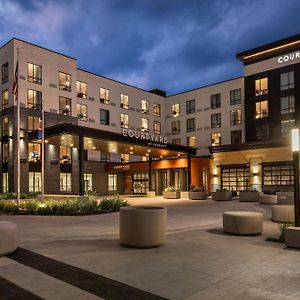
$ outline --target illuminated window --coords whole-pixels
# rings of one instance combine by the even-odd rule
[[[178,103],[174,104],[173,103],[171,109],[172,111],[172,116],[175,117],[179,116],[180,114],[180,104]]]
[[[171,123],[172,133],[173,134],[179,134],[180,132],[180,121],[174,121]]]
[[[87,98],[87,84],[83,82],[79,81],[77,81],[77,86],[76,84],[77,90],[77,97],[85,99]]]
[[[130,157],[129,154],[123,154],[125,153],[121,154],[121,162],[129,162]]]
[[[121,117],[121,128],[128,128],[129,126],[129,118],[128,114],[122,114],[120,115]]]
[[[9,121],[8,116],[4,116],[3,118],[2,116],[2,136],[8,135],[8,133]]]
[[[42,67],[38,65],[36,65],[32,63],[28,63],[27,66],[27,74],[28,82],[36,83],[41,85],[42,83]]]
[[[221,127],[221,113],[215,113],[217,114],[212,114],[211,117],[211,128],[217,128]]]
[[[41,144],[37,143],[28,143],[28,161],[31,162],[39,162],[40,160],[41,148]]]
[[[161,106],[160,104],[154,103],[153,106],[153,115],[159,117],[161,116]]]
[[[60,146],[60,163],[63,164],[71,164],[72,160],[72,148],[70,147],[64,146]]]
[[[66,73],[60,72],[59,73],[59,89],[62,90],[66,91],[71,92],[71,75]]]
[[[263,78],[255,80],[255,92],[256,96],[260,96],[263,95],[268,94],[268,78],[266,77],[267,78]]]
[[[110,96],[109,90],[104,88],[100,88],[100,103],[107,104],[109,104],[109,94]]]
[[[4,109],[8,108],[9,102],[9,97],[8,90],[6,90],[2,92],[2,109]]]
[[[256,102],[256,116],[255,114],[256,119],[266,117],[268,116],[268,101],[263,101],[259,102]]]
[[[33,90],[32,89],[28,89],[27,98],[27,106],[28,108],[40,110],[42,107],[41,108],[42,102],[42,92]]]
[[[176,139],[172,139],[171,143],[172,142],[174,144],[180,145],[181,143],[181,139],[177,138]]]
[[[79,120],[83,121],[87,121],[87,105],[81,104],[77,104],[77,115]]]
[[[84,173],[84,189],[85,193],[91,192],[93,189],[92,178],[92,174]]]
[[[289,71],[291,72],[288,72],[280,74],[280,88],[281,90],[285,90],[294,88],[294,71]]]
[[[116,191],[117,189],[117,174],[108,174],[108,191]]]
[[[64,96],[59,96],[59,113],[65,115],[71,115],[71,98],[63,97]]]
[[[145,100],[141,100],[141,107],[142,105],[141,112],[144,114],[149,114],[149,101]]]
[[[256,127],[256,138],[259,142],[261,140],[265,140],[269,139],[269,124],[265,123],[261,123],[263,124],[257,124]]]
[[[283,97],[281,99],[281,114],[285,114],[294,113],[295,111],[295,96],[293,95],[285,97]]]
[[[143,132],[149,132],[149,119],[146,119],[142,118],[141,121],[141,128]]]
[[[192,136],[193,137],[187,137],[187,146],[194,147],[196,147],[196,137]]]
[[[109,125],[110,119],[109,115],[110,116],[109,110],[101,109],[100,110],[100,124],[105,125]]]
[[[230,114],[230,119],[231,125],[240,125],[242,122],[242,112],[239,108],[238,110],[231,111]]]
[[[153,125],[154,127],[154,134],[160,134],[161,132],[161,122],[157,121],[154,121]]]
[[[195,99],[190,100],[186,101],[186,114],[196,113],[195,112],[196,108],[195,107]]]
[[[72,190],[72,174],[70,173],[60,173],[60,191],[65,192],[71,192]]]
[[[2,143],[2,161],[3,163],[7,163],[8,162],[9,150],[9,144],[7,143]]]
[[[29,172],[29,192],[32,193],[41,192],[42,179],[41,172]]]
[[[230,93],[230,105],[234,105],[241,104],[241,89],[234,89],[236,90],[231,90]]]
[[[221,133],[212,133],[211,136],[211,142],[212,146],[220,146],[221,144]]]
[[[290,135],[291,133],[291,131],[294,127],[295,129],[295,119],[291,119],[293,120],[282,120],[281,123],[281,135]]]
[[[231,144],[237,144],[242,143],[242,130],[238,130],[234,131],[231,131]]]
[[[196,128],[195,122],[195,118],[190,118],[192,119],[187,119],[187,124],[186,122],[187,126],[187,132],[194,132]]]
[[[40,120],[40,118],[39,117],[29,116],[28,117],[28,128],[27,126],[28,132],[30,132],[35,130],[39,130]]]
[[[221,106],[221,94],[215,94],[211,96],[211,109],[213,109],[220,108]]]
[[[128,95],[122,94],[120,96],[120,107],[124,109],[129,109],[129,99]]]
[[[2,84],[6,84],[4,83],[8,82],[9,71],[8,68],[8,62],[6,62],[6,63],[2,65]]]
[[[2,193],[8,193],[9,189],[9,183],[8,176],[8,172],[4,172],[3,174],[2,172]]]

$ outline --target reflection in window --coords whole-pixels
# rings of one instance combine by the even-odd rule
[[[186,101],[186,114],[196,113],[195,112],[195,99],[190,100]]]
[[[291,131],[294,127],[295,129],[295,119],[291,119],[293,120],[282,120],[281,123],[281,135],[290,135],[291,133]]]
[[[196,147],[196,137],[194,136],[190,137],[187,137],[187,146],[194,147]]]
[[[211,98],[211,109],[213,109],[220,108],[221,106],[221,94],[214,94],[216,95],[212,95]]]
[[[230,93],[230,105],[234,105],[241,104],[241,89],[234,89],[236,90],[231,90]]]
[[[242,130],[238,130],[234,131],[231,131],[231,144],[237,144],[242,143]]]
[[[281,99],[281,114],[285,114],[294,113],[295,111],[295,96],[293,95],[285,97],[283,97]]]
[[[9,191],[9,183],[8,176],[8,172],[4,172],[3,174],[2,172],[2,193],[8,193]]]
[[[232,111],[230,113],[230,119],[231,125],[240,125],[242,122],[242,113],[240,109]]]
[[[195,126],[196,128],[195,122],[195,118],[190,118],[192,119],[187,119],[187,132],[193,132],[196,130]]]
[[[212,114],[211,117],[211,128],[217,128],[221,127],[221,113],[216,113],[218,114]]]
[[[3,141],[2,146],[2,161],[3,163],[7,163],[8,162],[9,152],[9,145],[8,143],[4,143]]]
[[[9,120],[8,116],[4,116],[3,118],[2,116],[2,136],[8,135],[9,124]]]
[[[71,75],[66,73],[60,72],[59,73],[59,89],[62,90],[66,91],[71,92]]]
[[[173,121],[171,124],[172,135],[173,134],[179,134],[180,132],[180,121]]]
[[[289,71],[291,72],[282,73],[280,76],[280,88],[281,90],[285,90],[294,88],[294,71]]]
[[[177,138],[175,139],[173,139],[171,140],[172,144],[180,145],[181,143],[181,139]]]
[[[32,63],[28,63],[27,66],[27,70],[28,74],[27,79],[28,77],[28,82],[36,83],[41,85],[42,83],[42,67],[38,65],[36,65]]]
[[[108,119],[110,119],[109,116],[109,110],[101,109],[100,110],[100,124],[105,125],[109,125],[110,120]]]
[[[2,84],[6,84],[4,83],[8,82],[8,76],[9,72],[8,67],[8,62],[6,62],[6,63],[2,65]]]
[[[267,123],[263,123],[261,124],[257,124],[256,129],[256,138],[259,142],[261,140],[265,140],[269,139],[269,124]]]

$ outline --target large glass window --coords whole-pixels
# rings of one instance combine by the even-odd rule
[[[8,90],[6,90],[2,92],[2,109],[4,109],[8,108],[9,102],[9,97]]]
[[[31,162],[39,162],[41,157],[41,144],[39,143],[28,143],[28,161]]]
[[[63,192],[71,192],[72,190],[72,174],[70,173],[60,173],[60,191]]]
[[[231,131],[231,144],[237,144],[242,143],[242,130],[234,130],[236,131]]]
[[[117,174],[108,174],[108,191],[117,191]]]
[[[8,172],[4,172],[3,174],[2,172],[2,193],[8,193],[9,189],[9,183],[8,176]]]
[[[28,132],[34,131],[35,130],[39,130],[40,124],[40,119],[39,117],[29,116],[28,117],[28,124],[27,128]]]
[[[109,114],[110,116],[109,110],[101,109],[100,110],[100,124],[105,125],[109,125],[110,119]]]
[[[187,146],[194,147],[196,147],[196,137],[194,136],[190,136],[192,137],[187,137]]]
[[[6,84],[4,83],[8,82],[9,71],[8,66],[8,62],[6,62],[6,63],[2,65],[2,84]]]
[[[242,112],[239,108],[238,110],[231,111],[230,114],[230,119],[231,125],[240,125],[242,122]]]
[[[294,71],[289,71],[291,72],[288,72],[280,74],[280,88],[281,90],[285,90],[289,89],[294,88]]]
[[[59,72],[59,89],[62,90],[66,91],[71,92],[71,75],[63,72]]]
[[[171,140],[172,144],[180,145],[181,143],[181,139],[180,138],[176,138]]]
[[[153,125],[154,127],[154,134],[160,134],[161,132],[161,122],[157,121],[154,121]]]
[[[7,163],[8,162],[9,152],[9,145],[8,143],[2,142],[2,161],[3,163]]]
[[[72,148],[70,147],[64,146],[60,146],[60,163],[63,164],[71,164],[72,160]]]
[[[32,193],[41,192],[42,179],[41,172],[29,172],[29,192]]]
[[[3,118],[2,116],[2,136],[8,135],[9,123],[9,121],[8,116],[4,116]]]
[[[234,105],[241,104],[241,89],[239,88],[240,89],[231,90],[230,93],[230,105]]]
[[[268,101],[259,101],[261,102],[256,102],[256,113],[255,117],[256,119],[266,117],[268,116]]]
[[[141,100],[141,112],[144,114],[149,114],[149,101],[145,100]]]
[[[221,94],[213,94],[215,95],[211,95],[211,109],[213,109],[220,108],[221,106]]]
[[[220,146],[221,144],[221,133],[217,132],[218,133],[212,133],[211,136],[211,145],[214,146]]]
[[[180,104],[178,103],[174,104],[173,103],[171,109],[172,111],[172,116],[175,117],[179,116],[180,114]]]
[[[27,98],[27,106],[28,108],[40,110],[41,109],[42,101],[42,92],[33,90],[32,89],[28,89]]]
[[[263,78],[255,80],[255,92],[256,96],[260,96],[263,95],[268,94],[268,78],[266,77],[264,78]]]
[[[83,82],[79,81],[77,81],[77,86],[76,84],[77,90],[77,97],[85,99],[87,98],[87,84]]]
[[[77,104],[77,115],[79,120],[83,121],[87,121],[87,105],[83,104]]]
[[[153,112],[154,116],[160,117],[161,115],[161,105],[156,103],[154,103],[153,106]]]
[[[125,153],[122,153],[121,156],[121,162],[129,162],[130,159],[130,155]]]
[[[281,99],[281,114],[285,114],[294,113],[295,111],[295,96],[293,95],[289,95],[291,96],[283,97]]]
[[[124,109],[129,109],[129,96],[124,94],[120,94],[120,107]]]
[[[65,115],[71,115],[71,98],[63,97],[64,96],[59,96],[59,113]]]
[[[212,114],[211,117],[211,128],[217,128],[221,127],[221,113],[215,113],[217,114]]]
[[[195,104],[195,99],[190,100],[186,101],[186,114],[196,113],[194,112],[196,111]]]
[[[128,128],[129,126],[129,118],[128,114],[122,114],[120,115],[121,121],[121,128]]]
[[[149,132],[149,119],[142,118],[141,121],[141,128],[143,132]]]
[[[196,124],[195,126],[196,121],[195,123],[195,118],[190,118],[192,119],[187,119],[187,124],[186,122],[187,126],[187,132],[194,132],[196,129]]]
[[[261,124],[257,124],[256,129],[256,139],[259,140],[264,140],[269,139],[269,124],[267,123],[263,123]]]
[[[282,120],[281,123],[281,135],[290,135],[291,133],[291,131],[294,127],[295,129],[295,119],[291,119],[293,120]]]
[[[109,89],[104,88],[100,88],[100,102],[104,104],[109,104],[110,96],[110,94]]]
[[[180,121],[178,120],[179,121],[174,121],[171,123],[172,133],[173,134],[179,134],[180,132]]]
[[[293,186],[294,182],[294,176],[293,167],[292,163],[278,163],[280,164],[264,165],[263,166],[263,185],[266,186]]]
[[[38,65],[36,65],[32,63],[28,63],[27,66],[27,76],[28,82],[36,83],[41,85],[42,83],[42,67]]]
[[[84,189],[85,193],[91,192],[93,189],[92,178],[92,174],[84,173]]]
[[[250,167],[246,166],[237,167],[231,166],[233,167],[223,167],[221,168],[222,188],[225,189],[230,190],[241,191],[249,189],[250,185]]]

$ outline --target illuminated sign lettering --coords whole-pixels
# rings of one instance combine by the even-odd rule
[[[139,131],[134,131],[129,129],[123,129],[122,132],[123,136],[133,138],[139,139],[152,142],[153,144],[153,146],[160,146],[157,144],[167,144],[168,142],[168,141],[167,137],[157,136],[159,135],[154,135],[147,133]]]
[[[292,61],[296,59],[300,59],[300,51],[299,51],[297,52],[296,52],[288,54],[281,56],[277,59],[278,63],[280,63],[280,64],[284,62]]]

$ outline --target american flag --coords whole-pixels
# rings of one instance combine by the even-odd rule
[[[20,62],[17,62],[15,73],[15,76],[13,86],[13,91],[12,91],[15,96],[15,100],[17,101],[18,99],[18,63]]]

